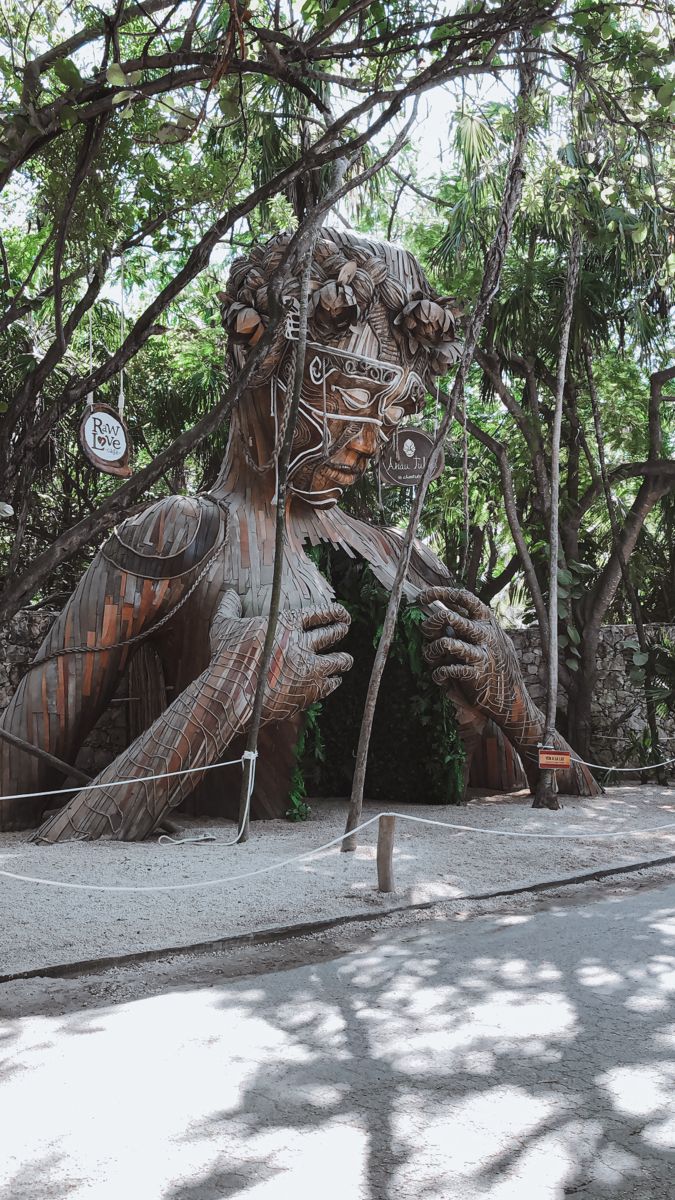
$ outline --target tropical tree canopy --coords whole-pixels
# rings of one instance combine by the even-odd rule
[[[422,528],[455,575],[515,620],[543,619],[546,598],[552,419],[562,302],[571,240],[578,232],[582,249],[565,383],[562,453],[560,585],[564,683],[572,690],[580,667],[588,671],[600,622],[627,618],[629,562],[644,620],[671,620],[675,608],[672,309],[675,255],[674,55],[665,2],[630,5],[573,0],[409,4],[407,0],[266,3],[211,0],[26,5],[7,0],[0,28],[0,432],[2,613],[68,593],[94,545],[122,513],[163,494],[208,488],[220,461],[239,382],[227,378],[218,296],[236,254],[283,228],[301,228],[345,168],[327,220],[402,242],[419,256],[433,282],[470,314],[495,226],[519,108],[516,69],[524,53],[536,63],[537,84],[526,113],[530,133],[524,189],[497,295],[480,342],[441,478],[431,486]],[[124,483],[96,471],[78,451],[77,428],[88,395],[117,407],[122,393],[134,448],[134,474]],[[356,511],[378,520],[405,522],[409,498],[371,480],[349,498]],[[444,402],[442,389],[427,401],[425,424],[434,429]]]

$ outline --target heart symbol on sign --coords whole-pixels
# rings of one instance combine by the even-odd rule
[[[99,436],[98,439],[98,443],[101,447],[105,445],[105,439],[103,436]]]

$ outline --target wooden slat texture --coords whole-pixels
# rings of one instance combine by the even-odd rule
[[[255,655],[242,656],[232,674],[214,669],[213,625],[228,589],[238,593],[244,619],[261,620],[269,610],[274,563],[276,455],[282,438],[295,354],[292,313],[288,327],[279,332],[232,417],[228,449],[218,480],[209,495],[163,499],[123,522],[100,550],[46,638],[2,719],[4,728],[71,764],[86,735],[109,703],[131,656],[148,639],[154,649],[132,660],[131,678],[146,681],[147,696],[130,718],[130,746],[116,766],[137,779],[140,762],[189,765],[208,753],[202,734],[228,706],[238,712],[255,681]],[[456,349],[451,305],[436,298],[417,261],[403,249],[340,230],[324,229],[314,251],[308,345],[295,441],[292,448],[281,610],[325,609],[334,599],[333,590],[306,555],[306,547],[323,541],[366,560],[383,585],[392,586],[403,534],[355,519],[338,506],[343,493],[364,471],[402,421],[415,412]],[[253,816],[279,816],[285,810],[300,715],[262,732]],[[459,683],[454,690],[469,765],[507,784],[517,776],[517,764],[501,733],[483,735],[486,718],[470,688]],[[234,264],[227,294],[252,311],[252,297],[264,307],[250,329],[259,331],[266,318],[265,281],[276,268],[288,238],[283,235]],[[0,744],[0,789],[4,797],[13,792],[59,785],[59,775],[47,764],[4,742]],[[233,813],[240,772],[214,772],[202,782],[187,782],[167,803],[191,796],[192,812]],[[514,700],[509,711],[493,715],[518,745],[535,743],[539,717],[512,665],[507,667]],[[429,586],[448,587],[448,571],[426,546],[417,542],[405,586],[409,601]],[[137,782],[125,801],[126,815],[115,836],[142,836],[162,799]],[[93,816],[88,823],[72,801],[63,819],[51,827],[50,837],[110,835],[111,823]],[[0,829],[24,828],[38,823],[43,804],[0,799]],[[235,337],[229,348],[235,374],[247,357],[241,305],[223,314]],[[566,782],[581,791],[592,790],[592,781],[581,772]],[[193,688],[202,676],[209,681],[204,695]],[[217,727],[221,740],[228,725],[221,720]],[[157,706],[169,703],[155,722]],[[305,702],[296,688],[296,708]]]

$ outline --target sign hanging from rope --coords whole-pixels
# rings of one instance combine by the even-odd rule
[[[88,460],[102,472],[121,477],[129,477],[132,473],[129,464],[130,442],[126,424],[117,411],[109,406],[101,403],[87,406],[80,425],[79,436],[81,447]]]
[[[430,458],[434,452],[434,436],[422,429],[404,428],[397,432],[381,456],[378,466],[380,480],[384,486],[416,488],[420,485]],[[436,479],[442,472],[444,467],[444,456],[442,446],[435,451],[432,478]]]
[[[105,473],[125,478],[132,474],[129,464],[131,445],[128,431],[124,418],[125,397],[124,390],[124,371],[123,366],[120,371],[118,407],[117,411],[103,403],[95,403],[93,390],[87,394],[85,411],[80,424],[79,435],[80,444],[87,459],[99,470]],[[124,296],[124,256],[122,252],[120,268],[120,347],[124,341],[125,325]],[[90,307],[89,312],[89,363],[90,377],[93,373],[93,332],[92,311]]]

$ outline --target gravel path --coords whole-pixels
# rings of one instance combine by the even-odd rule
[[[334,849],[270,873],[201,890],[136,893],[106,893],[45,887],[0,876],[0,974],[137,951],[181,946],[270,927],[381,911],[406,903],[441,900],[675,853],[675,788],[619,787],[592,801],[567,799],[561,813],[532,811],[526,796],[474,796],[466,808],[411,805],[411,814],[499,831],[574,833],[645,829],[673,821],[673,829],[634,836],[627,834],[605,841],[502,838],[397,822],[395,858],[396,893],[384,898],[375,891],[375,825],[363,833],[357,853],[345,855]],[[59,881],[109,885],[152,886],[196,882],[253,871],[320,845],[344,831],[345,804],[317,801],[312,821],[294,826],[284,821],[255,824],[248,844],[234,848],[221,845],[232,836],[232,825],[223,821],[191,822],[189,833],[214,832],[219,841],[178,846],[155,843],[74,843],[44,847],[26,844],[25,834],[0,834],[0,869]],[[366,817],[380,810],[375,806],[366,809]]]

